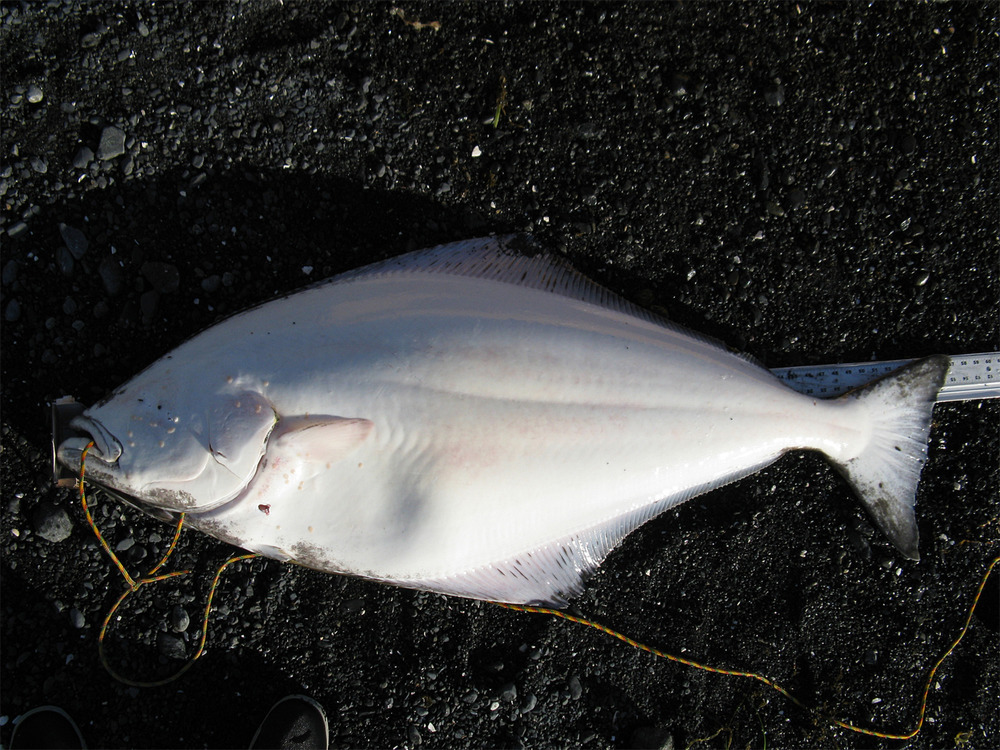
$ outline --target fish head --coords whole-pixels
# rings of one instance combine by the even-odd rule
[[[71,420],[70,427],[84,435],[65,439],[57,449],[58,460],[78,472],[86,446],[93,442],[85,457],[85,479],[155,508],[181,512],[198,512],[213,509],[237,496],[252,481],[278,417],[268,400],[258,392],[221,393],[182,398],[171,397],[170,391],[129,386]]]

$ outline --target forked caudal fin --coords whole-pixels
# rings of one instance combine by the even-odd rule
[[[943,383],[950,363],[948,356],[938,355],[916,361],[865,386],[842,396],[841,400],[856,400],[869,410],[873,426],[870,442],[861,454],[844,462],[833,463],[845,477],[874,521],[899,551],[909,559],[918,560],[918,532],[914,509],[917,484],[927,456],[927,444],[932,410],[937,394]]]

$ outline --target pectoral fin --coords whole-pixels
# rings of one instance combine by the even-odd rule
[[[284,453],[294,455],[301,460],[327,463],[341,460],[351,453],[367,440],[374,427],[374,422],[361,418],[347,418],[323,415],[315,416],[311,415],[286,418],[281,419],[275,431],[274,442],[275,448]]]

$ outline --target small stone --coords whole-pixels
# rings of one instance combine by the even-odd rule
[[[169,659],[187,659],[186,648],[184,642],[181,638],[163,632],[159,632],[157,638],[157,643],[160,654]]]
[[[915,286],[920,287],[925,285],[929,282],[930,274],[928,271],[924,271],[919,274],[915,281]]]
[[[516,685],[512,682],[507,682],[502,688],[500,694],[501,699],[508,702],[512,702],[516,700],[517,696],[517,690]]]
[[[42,174],[46,174],[48,166],[46,161],[40,157],[33,157],[30,161],[31,166],[33,170],[37,173]]]
[[[69,537],[72,531],[72,523],[68,514],[63,508],[47,503],[42,503],[35,510],[32,516],[33,526],[35,533],[50,542],[57,543],[62,541]]]
[[[171,627],[176,632],[182,632],[186,631],[190,623],[190,617],[184,608],[180,606],[175,606],[171,613]]]
[[[102,131],[99,145],[97,153],[97,158],[103,161],[112,159],[122,155],[125,151],[125,133],[119,128],[112,126],[107,126]]]
[[[70,609],[69,615],[73,627],[77,629],[82,629],[86,623],[84,616],[76,607]]]
[[[765,88],[764,95],[765,102],[771,106],[781,106],[784,102],[785,94],[783,85],[779,84],[772,84]]]
[[[142,264],[141,271],[142,275],[148,280],[156,291],[162,294],[172,293],[179,288],[179,272],[176,266],[166,263],[154,261],[148,261]]]
[[[672,736],[668,730],[657,727],[638,727],[633,732],[630,739],[629,746],[646,750],[673,750],[675,746]]]
[[[420,745],[422,741],[422,738],[420,733],[416,726],[410,725],[407,730],[407,738],[410,744],[414,746]]]
[[[75,259],[81,259],[89,247],[89,242],[85,234],[80,230],[62,223],[58,225],[62,237],[68,249]]]
[[[7,304],[5,308],[4,317],[7,322],[16,322],[20,317],[21,313],[20,304],[16,299],[11,299]]]
[[[208,293],[212,293],[218,290],[221,284],[221,279],[219,275],[215,274],[207,277],[201,281],[202,290]]]
[[[570,696],[573,701],[576,701],[580,699],[583,693],[582,685],[578,677],[574,675],[569,679],[568,685],[570,692]]]
[[[116,295],[121,291],[123,282],[123,273],[120,264],[112,258],[105,258],[99,266],[98,271],[106,291],[112,296]]]
[[[2,286],[8,286],[14,283],[17,279],[19,267],[18,263],[15,259],[11,259],[3,266],[2,275]]]
[[[28,87],[26,95],[28,102],[33,104],[37,104],[41,102],[43,98],[43,92],[37,85],[33,84]]]
[[[79,169],[85,169],[93,160],[95,156],[94,152],[87,146],[81,146],[77,151],[73,159],[73,167]]]
[[[27,224],[23,221],[18,221],[10,227],[7,231],[8,236],[12,238],[16,237],[26,232],[28,228]]]
[[[62,246],[56,250],[56,261],[60,271],[64,275],[69,276],[73,273],[74,265],[74,260],[72,255],[66,247]]]
[[[537,703],[537,698],[534,693],[528,693],[525,697],[524,702],[520,709],[520,713],[523,715],[531,712],[535,707]]]

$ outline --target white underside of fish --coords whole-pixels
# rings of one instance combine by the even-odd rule
[[[245,548],[323,570],[358,575],[410,587],[491,600],[563,604],[627,533],[669,507],[759,469],[790,449],[820,449],[854,481],[849,470],[881,432],[881,413],[857,398],[824,401],[794,393],[753,362],[630,305],[547,256],[507,255],[498,239],[453,244],[370,267],[233,317],[199,335],[134,379],[115,398],[174,398],[173,412],[187,419],[214,399],[244,407],[249,395],[271,406],[278,420],[260,450],[239,461],[257,461],[247,485],[212,510],[190,509],[191,525]],[[907,471],[920,473],[927,427],[917,425],[907,439]],[[176,393],[200,394],[191,407],[177,406]],[[92,416],[109,427],[96,406]]]

